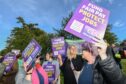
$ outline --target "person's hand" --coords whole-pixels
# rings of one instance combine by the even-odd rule
[[[63,60],[62,59],[62,56],[60,54],[57,56],[59,61]]]
[[[100,40],[100,42],[99,43],[95,43],[95,46],[99,47],[98,48],[98,52],[101,58],[101,60],[103,60],[107,58],[106,52],[107,48],[107,43],[104,42],[104,40]]]
[[[57,57],[60,65],[61,67],[63,63],[62,60],[62,56],[59,54]]]
[[[27,72],[27,65],[29,65],[25,62],[24,61],[23,66],[25,71]]]
[[[30,69],[28,72],[27,69],[27,64],[28,66],[27,62],[24,62],[23,65],[24,69],[26,73],[25,79],[29,81],[31,81],[32,70],[34,69]]]
[[[88,64],[94,64],[95,60],[94,57],[90,51],[84,50],[82,52],[82,58],[86,60]]]
[[[31,69],[27,71],[27,64],[28,66],[27,62],[24,62],[23,65],[25,71],[28,75],[28,73],[32,73],[32,70],[34,69]]]

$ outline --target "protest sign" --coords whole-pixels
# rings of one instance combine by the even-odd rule
[[[9,72],[11,69],[13,65],[16,60],[16,55],[14,54],[9,53],[5,55],[4,58],[3,62],[6,66],[5,72]]]
[[[51,40],[52,44],[53,57],[54,56],[55,58],[58,54],[65,55],[66,47],[65,49],[65,44],[64,37],[60,37],[58,38],[54,38]]]
[[[89,42],[93,43],[97,42],[101,39],[103,39],[105,32],[108,21],[109,15],[109,11],[104,8],[98,6],[92,3],[88,0],[82,0],[82,2],[79,6],[70,20],[67,25],[65,29],[65,31],[66,31],[70,33],[75,35],[76,36],[81,38]]]
[[[33,39],[28,45],[22,53],[22,55],[24,60],[28,65],[27,66],[27,70],[29,68],[36,57],[40,52],[42,49],[40,45]]]
[[[56,66],[49,62],[48,61],[47,65],[44,65],[43,68],[47,73],[49,81],[50,82],[54,81],[55,80],[55,76]]]
[[[13,49],[10,51],[16,54],[14,55],[16,55],[20,54],[20,50],[14,49]]]

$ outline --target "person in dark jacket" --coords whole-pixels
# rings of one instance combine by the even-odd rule
[[[77,84],[78,79],[80,74],[80,72],[83,66],[83,61],[82,56],[78,56],[77,54],[77,50],[76,46],[73,45],[69,47],[67,51],[67,57],[63,63],[62,60],[62,56],[60,55],[58,55],[59,65],[60,63],[60,68],[63,74],[64,78],[64,84]]]
[[[113,56],[114,59],[117,64],[118,66],[119,64],[120,69],[122,69],[121,60],[121,54],[119,53],[120,49],[119,47],[118,47],[114,44],[111,45],[113,46],[110,46]]]
[[[98,54],[99,54],[98,56],[94,56],[92,51],[90,49],[86,48],[83,49],[83,57],[87,62],[84,63],[84,66],[79,78],[78,83],[79,84],[126,84],[126,77],[125,79],[119,67],[116,63],[112,56],[111,57],[109,53],[106,54],[107,44],[103,41],[99,43],[94,44],[98,47]]]

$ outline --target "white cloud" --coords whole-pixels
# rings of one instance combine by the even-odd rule
[[[113,24],[115,27],[121,27],[125,26],[125,23],[119,20],[117,21]]]

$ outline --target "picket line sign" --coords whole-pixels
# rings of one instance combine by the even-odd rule
[[[72,34],[85,40],[86,41],[93,43],[95,43],[102,39],[103,39],[106,29],[108,22],[109,14],[110,12],[106,9],[98,6],[92,3],[88,0],[82,0],[81,4],[80,4],[70,20],[65,28],[65,32],[66,31]]]
[[[35,59],[37,55],[41,52],[42,48],[37,42],[35,39],[32,39],[32,40],[24,50],[22,53],[22,55],[25,63],[26,61],[27,65],[26,68],[27,66],[27,70],[31,65]]]

